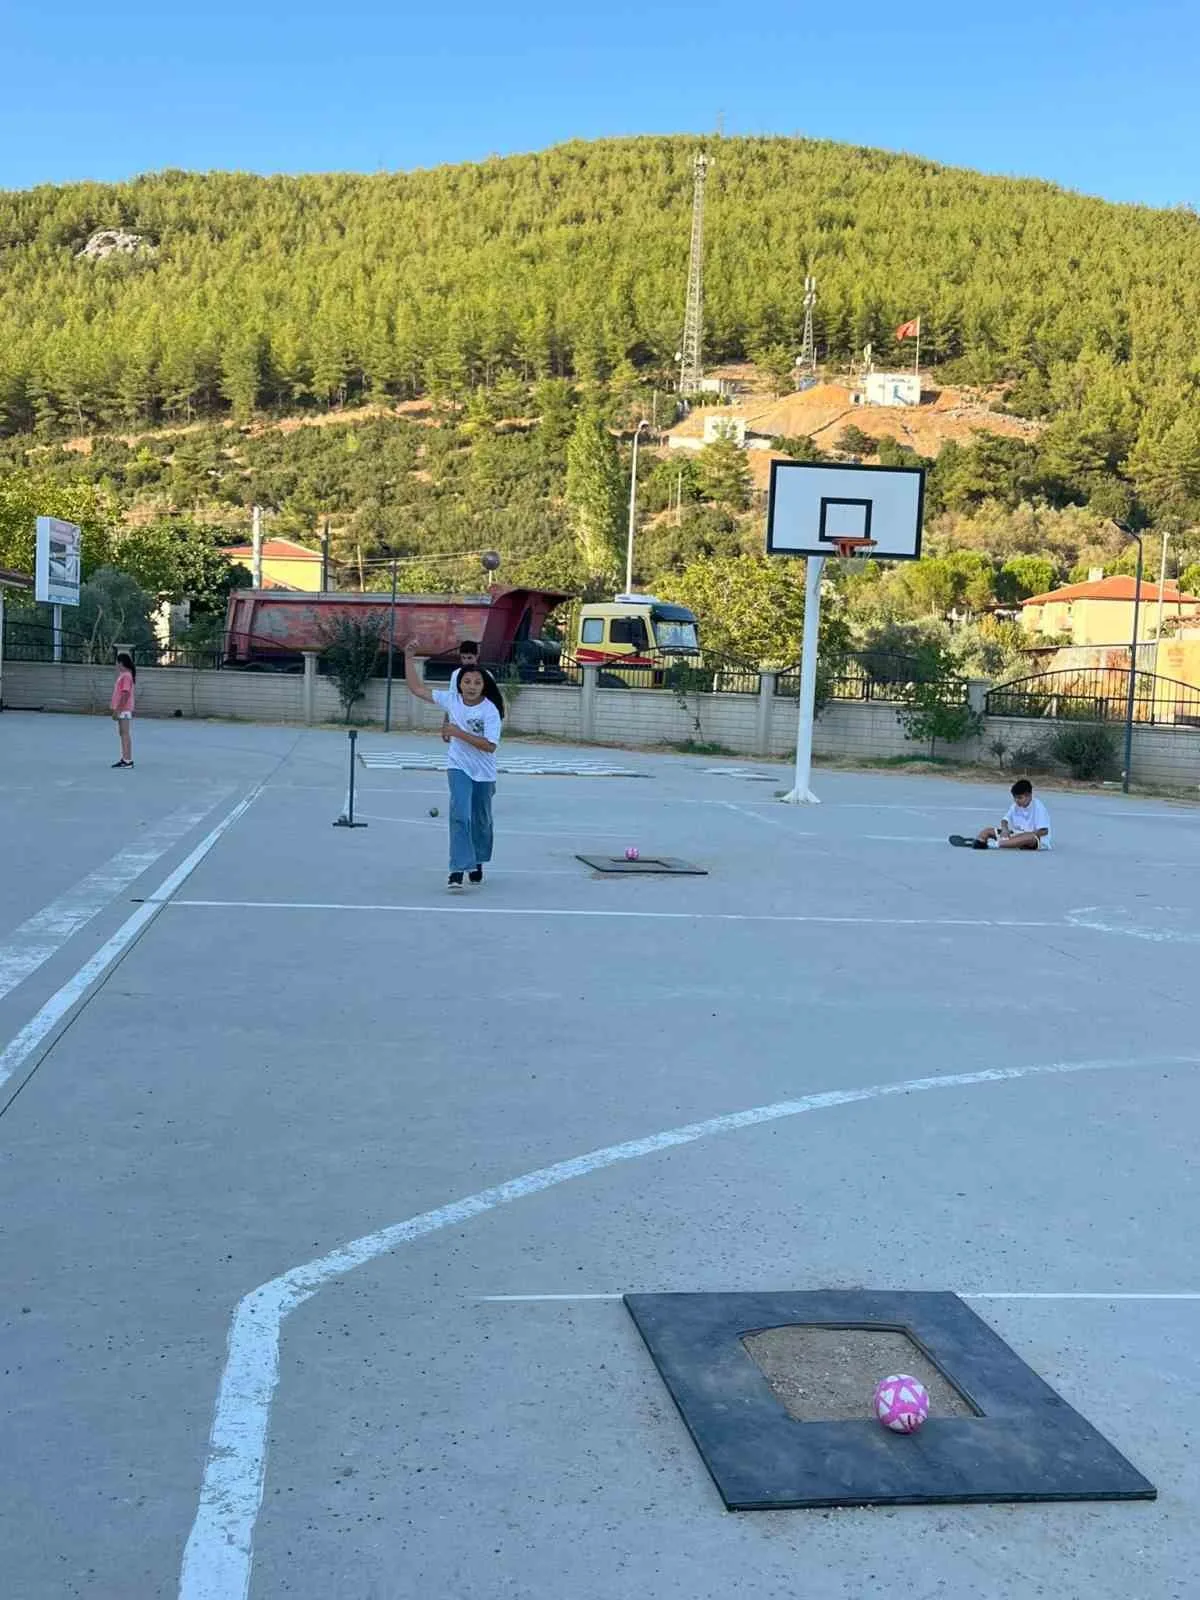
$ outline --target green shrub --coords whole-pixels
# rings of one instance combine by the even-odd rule
[[[366,688],[376,669],[385,640],[387,625],[385,618],[368,615],[362,619],[342,617],[326,621],[320,629],[323,645],[322,656],[336,685],[345,714],[346,723],[350,722],[354,705],[365,696]]]
[[[1055,763],[1047,745],[1032,742],[1018,745],[1010,751],[1010,769],[1015,774],[1041,773],[1049,771]]]
[[[908,706],[898,714],[907,738],[916,741],[929,741],[931,758],[935,753],[938,739],[946,743],[958,743],[979,733],[982,726],[982,718],[971,707],[956,696],[953,685],[940,682],[914,684]]]
[[[1120,771],[1116,737],[1112,731],[1103,725],[1081,725],[1062,727],[1056,731],[1049,744],[1049,752],[1054,759],[1066,767],[1073,778],[1081,780],[1094,780],[1115,777]]]

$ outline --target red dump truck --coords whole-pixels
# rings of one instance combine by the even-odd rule
[[[420,654],[444,658],[448,668],[461,640],[477,640],[484,664],[501,668],[513,662],[538,675],[547,674],[558,665],[559,647],[541,639],[542,628],[553,609],[569,597],[565,593],[524,588],[494,587],[489,593],[470,595],[397,595],[395,606],[394,643],[399,650],[407,639],[414,638]],[[328,624],[342,618],[378,617],[386,630],[392,606],[389,593],[326,592],[308,593],[242,588],[229,595],[225,635],[225,662],[232,666],[277,670],[300,669],[304,653],[323,649]]]

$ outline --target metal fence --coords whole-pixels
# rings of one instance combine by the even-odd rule
[[[986,713],[991,716],[1123,723],[1127,715],[1130,679],[1128,668],[1096,668],[1053,670],[993,687],[985,699]],[[1200,688],[1140,669],[1134,673],[1133,718],[1139,724],[1167,727],[1200,728]]]
[[[936,672],[924,658],[875,652],[850,653],[832,663],[819,663],[819,697],[824,700],[910,704],[920,689],[932,686],[937,688],[940,700],[948,704],[967,704],[969,699],[968,680]],[[800,670],[798,666],[779,674],[776,683],[776,694],[796,698],[799,692]]]
[[[53,661],[55,657],[54,630],[50,624],[30,623],[6,614],[4,624],[3,645],[5,658],[12,662],[34,662]],[[101,659],[95,652],[94,642],[82,635],[64,628],[61,632],[59,660],[74,664],[91,664]],[[110,649],[102,657],[106,664],[112,662],[113,656]]]
[[[757,667],[733,658],[706,652],[701,663],[679,658],[663,657],[646,664],[626,664],[618,657],[596,665],[598,688],[642,688],[668,691],[683,695],[717,693],[758,695],[762,675]]]
[[[54,630],[49,622],[31,622],[12,615],[5,615],[3,646],[5,658],[12,662],[38,662],[113,666],[117,647],[106,638],[95,638],[64,627],[60,634],[57,657]],[[213,670],[235,664],[226,660],[226,643],[224,639],[213,642],[141,644],[131,651],[138,667],[187,668]],[[227,641],[232,652],[248,654],[252,659],[235,663],[240,670],[302,672],[302,656],[279,654],[279,642],[252,635],[234,634]]]
[[[566,685],[578,687],[582,681],[582,670],[574,658],[555,647],[552,652],[535,655],[518,647],[509,651],[503,661],[485,661],[484,665],[500,684],[545,686]],[[458,667],[458,661],[455,657],[448,665],[447,675]],[[426,677],[432,680],[434,662],[426,670]]]

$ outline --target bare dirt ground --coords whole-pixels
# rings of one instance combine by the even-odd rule
[[[983,395],[953,387],[936,388],[927,377],[920,408],[883,407],[853,404],[850,384],[839,382],[825,382],[811,389],[774,398],[758,394],[745,394],[732,406],[696,409],[668,433],[675,438],[701,437],[706,417],[713,414],[744,421],[751,432],[771,436],[809,437],[822,449],[832,448],[840,432],[851,423],[876,439],[888,434],[926,456],[936,456],[948,441],[969,444],[978,431],[1013,437],[1032,438],[1039,432],[1038,424],[990,410]],[[749,453],[755,480],[768,474],[771,452]]]

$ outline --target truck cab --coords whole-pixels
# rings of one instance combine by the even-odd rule
[[[667,669],[677,660],[699,665],[700,658],[697,619],[689,609],[646,595],[618,595],[613,601],[583,604],[580,609],[575,655],[580,665],[601,665],[609,669],[598,674],[601,685],[638,683],[661,687]],[[631,669],[627,675],[621,675],[620,667]]]

